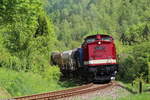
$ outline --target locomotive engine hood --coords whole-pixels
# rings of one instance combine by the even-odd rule
[[[116,55],[115,46],[113,42],[113,38],[107,35],[95,35],[93,36],[87,37],[85,40],[84,44],[82,46],[84,54],[84,65],[94,66],[99,65],[105,65],[112,64],[116,64]]]

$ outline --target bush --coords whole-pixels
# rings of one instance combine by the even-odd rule
[[[150,42],[143,42],[143,43],[133,46],[131,46],[129,50],[128,47],[125,51],[127,52],[124,54],[123,53],[121,57],[120,55],[120,68],[119,75],[120,79],[124,80],[125,81],[132,81],[136,78],[140,77],[141,74],[143,74],[143,78],[147,81],[148,79],[149,71],[149,67],[148,63],[150,62],[150,48],[149,50],[150,46]]]

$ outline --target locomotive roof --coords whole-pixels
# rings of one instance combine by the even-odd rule
[[[96,38],[97,36],[101,36],[99,37],[103,36],[107,36],[111,37],[112,36],[101,34],[97,34],[95,35],[91,35],[86,37],[85,39],[92,38]]]

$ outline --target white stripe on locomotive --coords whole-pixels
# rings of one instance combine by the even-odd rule
[[[104,59],[102,60],[94,60],[84,61],[84,65],[93,64],[98,64],[111,63],[116,63],[116,59]]]

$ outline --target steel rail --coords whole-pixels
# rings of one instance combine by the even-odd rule
[[[89,84],[81,86],[74,88],[63,90],[51,92],[44,93],[32,95],[30,96],[25,96],[13,98],[13,99],[18,100],[54,100],[63,98],[68,97],[74,96],[82,94],[84,94],[95,91],[100,90],[106,88],[110,86],[112,86],[119,85],[115,82],[109,82],[111,83],[95,86],[94,88],[94,84],[90,83],[92,84]]]
[[[89,84],[80,86],[73,88],[62,90],[51,92],[44,93],[29,95],[31,96],[26,96],[16,97],[12,99],[19,100],[35,100],[35,99],[47,96],[53,96],[57,94],[57,95],[60,94],[69,92],[74,91],[81,89],[88,88],[93,86],[93,83],[91,83]]]

